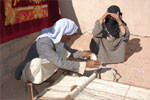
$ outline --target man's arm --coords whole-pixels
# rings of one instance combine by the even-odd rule
[[[75,58],[76,59],[83,59],[82,53],[84,52],[74,49],[71,48],[66,45],[64,45],[64,48],[71,53],[71,57]]]
[[[104,25],[100,24],[100,20],[97,20],[95,23],[94,29],[93,29],[92,33],[94,37],[99,37],[97,38],[102,37],[103,33],[102,35],[103,27],[103,26]]]
[[[46,38],[42,38],[38,40],[36,44],[37,46],[37,50],[39,54],[39,57],[43,59],[47,59],[48,60],[60,68],[68,70],[75,72],[77,72],[81,74],[83,74],[86,67],[86,62],[79,62],[71,61],[64,59],[57,54],[54,48],[54,45],[50,39],[45,37]]]

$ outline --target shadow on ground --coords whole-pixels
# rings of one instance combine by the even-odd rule
[[[134,38],[130,40],[129,40],[127,44],[126,51],[126,60],[128,60],[128,58],[132,56],[134,53],[139,52],[143,49],[142,48],[140,44],[140,39],[138,38]]]

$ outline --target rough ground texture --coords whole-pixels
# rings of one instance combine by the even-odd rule
[[[149,40],[150,42],[150,37],[143,37],[135,36],[131,35],[130,39],[127,45],[126,56],[126,62],[118,64],[107,65],[116,69],[121,76],[121,79],[118,81],[121,83],[129,84],[150,89],[150,51],[150,47]],[[3,91],[2,94],[0,92],[0,100],[29,100],[27,93],[27,89],[25,83],[22,81],[18,81],[14,79],[10,79],[5,85],[4,83],[0,89],[0,91]],[[67,43],[73,48],[81,50],[89,50],[89,44],[92,37],[92,34],[86,33],[85,34],[79,37],[74,37],[70,39]],[[49,83],[45,83],[40,85],[34,86],[40,91],[46,87],[49,86]],[[75,40],[74,42],[71,40]],[[14,73],[13,71],[12,74]]]
[[[130,38],[130,39],[127,44],[126,53],[126,61],[123,63],[115,64],[111,64],[107,65],[110,66],[117,70],[121,77],[119,81],[121,83],[123,83],[137,86],[139,87],[148,88],[150,89],[150,55],[150,47],[149,40],[150,42],[150,37],[144,37],[131,35]],[[77,38],[73,43],[71,42],[67,43],[73,48],[81,50],[89,50],[89,46],[92,36],[93,35],[89,33],[85,33],[85,34]]]

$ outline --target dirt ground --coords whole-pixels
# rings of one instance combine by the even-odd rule
[[[150,47],[149,40],[150,42],[150,37],[144,37],[131,35],[130,38],[130,39],[127,44],[126,53],[126,61],[123,63],[116,64],[112,64],[108,65],[110,66],[117,70],[121,77],[119,81],[121,83],[128,84],[136,86],[150,89],[150,55]],[[92,34],[88,33],[84,33],[86,34],[82,35],[79,37],[73,42],[72,42],[67,43],[72,46],[70,47],[80,50],[89,50],[89,46],[92,36]]]
[[[121,76],[119,82],[136,86],[150,89],[150,51],[150,47],[149,40],[150,42],[150,37],[145,37],[135,36],[131,35],[130,39],[127,45],[126,54],[126,61],[123,63],[118,64],[114,64],[108,65],[116,69]],[[10,79],[6,84],[3,84],[0,90],[3,91],[1,95],[0,96],[0,100],[29,100],[25,83],[23,81],[19,81],[14,79]],[[73,42],[71,41],[67,42],[69,46],[70,44],[72,48],[73,48],[81,50],[89,50],[89,46],[91,38],[92,38],[92,34],[86,33],[83,35],[82,35],[76,39],[76,37],[71,38],[71,40],[76,40]],[[43,83],[45,84],[37,85],[36,88],[38,89],[43,89],[49,86],[49,83]],[[13,71],[12,73],[14,73]],[[40,91],[42,90],[38,90]]]

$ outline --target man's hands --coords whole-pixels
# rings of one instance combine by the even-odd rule
[[[90,60],[86,62],[86,68],[98,68],[100,66],[101,62],[97,60]],[[95,54],[89,51],[83,51],[82,56],[87,58],[91,59],[92,55],[96,55]]]
[[[86,62],[86,68],[98,68],[100,66],[101,62],[97,60],[90,60]]]
[[[86,58],[89,58],[90,59],[92,54],[95,54],[89,51],[83,51],[82,56]]]

